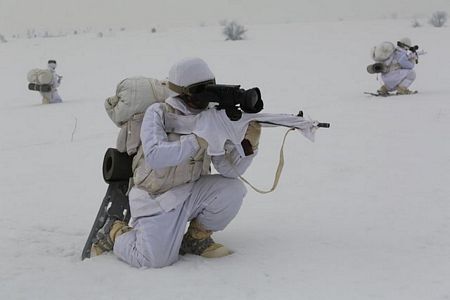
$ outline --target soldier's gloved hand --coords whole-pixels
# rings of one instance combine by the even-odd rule
[[[244,152],[247,156],[253,154],[257,147],[258,149],[261,132],[261,126],[258,122],[254,121],[251,121],[248,126],[246,133],[243,140],[241,144],[244,150]]]
[[[418,60],[418,55],[414,52],[409,52],[407,56],[410,61],[415,62]]]

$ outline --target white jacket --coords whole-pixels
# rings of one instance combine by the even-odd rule
[[[141,130],[141,136],[142,146],[145,162],[148,166],[157,171],[169,167],[179,166],[188,163],[197,155],[200,147],[194,134],[178,135],[179,139],[175,140],[173,135],[169,136],[166,132],[164,120],[164,115],[166,111],[163,103],[157,103],[152,105],[146,110]],[[135,186],[130,191],[129,196],[131,213],[133,218],[151,215],[164,211],[169,211],[181,204],[189,197],[194,182],[177,185],[163,193],[157,195],[151,194]],[[232,144],[227,144],[225,154],[217,156],[212,156],[211,160],[216,170],[225,177],[230,177],[235,178],[243,174],[252,162],[254,155],[241,157],[238,150]],[[180,98],[168,98],[165,103],[169,105],[179,113],[185,115],[191,115],[199,113],[201,111],[189,109]]]

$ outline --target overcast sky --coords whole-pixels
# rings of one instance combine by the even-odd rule
[[[450,0],[296,0],[147,0],[0,0],[0,33],[11,33],[22,32],[29,28],[52,31],[78,29],[89,26],[95,28],[124,27],[147,28],[163,26],[211,24],[216,24],[220,20],[237,20],[243,23],[257,23],[288,22],[318,20],[328,20],[375,17],[392,17],[395,13],[399,17],[412,17],[418,15],[426,16],[437,10],[444,10],[450,13]]]

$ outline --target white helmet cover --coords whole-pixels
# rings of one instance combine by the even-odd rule
[[[407,38],[409,37],[405,37],[401,39],[400,38],[400,42],[408,46],[408,47],[412,47],[412,44],[411,39]]]
[[[395,50],[395,47],[393,43],[389,42],[384,42],[379,45],[373,48],[372,53],[372,57],[374,61],[378,62],[382,62],[386,60],[392,55]]]
[[[215,76],[209,68],[206,62],[199,58],[185,58],[174,64],[171,68],[169,72],[169,76],[168,81],[180,87],[187,87],[193,84],[215,79]],[[176,96],[180,94],[171,90],[170,93],[171,96]]]

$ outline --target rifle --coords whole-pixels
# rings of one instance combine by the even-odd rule
[[[405,50],[410,51],[416,55],[416,64],[418,64],[418,57],[419,53],[417,53],[417,51],[419,48],[419,46],[418,45],[410,46],[406,44],[399,41],[397,41],[397,46]],[[423,53],[420,54],[424,54],[424,51]]]

